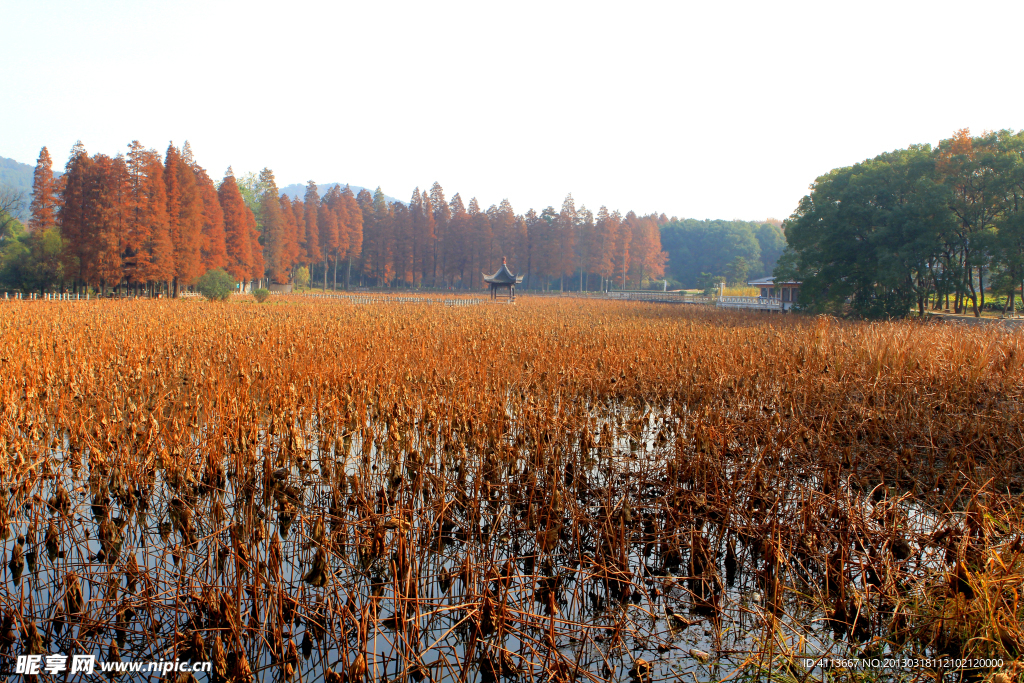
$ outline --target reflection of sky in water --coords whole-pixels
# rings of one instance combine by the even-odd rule
[[[279,471],[279,501],[264,492],[261,448],[253,481],[228,472],[226,494],[198,496],[188,503],[196,543],[189,548],[173,522],[175,493],[160,470],[148,495],[129,503],[136,482],[119,473],[90,479],[84,466],[74,475],[61,452],[53,451],[56,478],[46,480],[12,516],[3,555],[9,559],[20,535],[27,565],[16,582],[14,566],[6,562],[4,608],[34,619],[53,653],[92,652],[105,661],[111,639],[118,640],[122,660],[167,659],[190,638],[193,628],[209,629],[208,614],[189,621],[198,599],[213,599],[212,589],[241,596],[242,625],[257,629],[244,641],[250,664],[262,680],[279,680],[271,642],[289,604],[295,615],[277,630],[299,646],[302,680],[321,680],[326,666],[339,670],[356,656],[360,629],[366,629],[368,666],[374,679],[396,679],[418,662],[415,674],[447,681],[481,677],[481,667],[537,675],[560,659],[564,673],[577,668],[599,678],[625,679],[638,657],[650,662],[653,680],[713,680],[730,674],[760,648],[799,653],[850,653],[848,644],[834,643],[806,580],[818,580],[795,556],[783,568],[789,589],[776,621],[767,613],[757,550],[734,531],[752,530],[742,493],[729,519],[700,513],[704,493],[696,482],[685,484],[689,512],[707,517],[702,533],[715,550],[721,589],[717,619],[696,609],[687,572],[692,523],[701,516],[678,519],[679,563],[667,569],[658,561],[658,546],[644,548],[644,516],[671,507],[660,484],[682,423],[665,411],[601,404],[591,406],[594,449],[571,470],[594,494],[587,500],[564,499],[566,523],[553,553],[537,551],[538,524],[551,510],[551,496],[543,494],[532,515],[500,498],[485,500],[490,488],[473,455],[463,475],[466,497],[456,494],[451,484],[460,477],[455,459],[440,467],[435,456],[422,470],[423,493],[412,495],[413,473],[384,456],[413,448],[428,454],[447,445],[421,443],[423,428],[412,442],[390,439],[384,422],[343,439],[344,458],[333,464],[349,475],[359,474],[372,511],[358,526],[367,541],[370,530],[410,523],[406,534],[419,603],[395,620],[398,581],[392,568],[398,528],[384,529],[385,554],[369,563],[355,550],[357,509],[339,498],[344,523],[327,522],[327,534],[345,525],[348,533],[335,547],[324,588],[302,581],[317,550],[309,535],[332,506],[332,487],[322,481],[316,421],[306,424],[304,464]],[[506,436],[502,447],[518,454],[502,480],[521,488],[528,480],[547,490],[551,484],[544,470],[531,472],[529,462],[536,447]],[[44,541],[51,515],[46,503],[58,484],[71,493],[72,517],[51,516],[59,531],[61,556],[50,559]],[[80,578],[87,605],[85,622],[64,621],[65,574],[72,569]],[[791,475],[778,483],[789,495],[775,522],[783,525],[805,512],[800,479]],[[892,504],[910,533],[931,533],[939,520],[918,506]],[[248,539],[238,538],[249,558],[247,571],[235,562],[229,523],[235,515],[253,520]],[[909,562],[920,587],[931,573],[944,567],[941,556],[929,549]],[[596,561],[605,548],[625,566],[626,591],[619,591]],[[733,585],[725,587],[724,548],[732,540],[740,566]],[[269,578],[271,537],[282,534],[279,579]],[[870,500],[854,499],[854,517],[867,520],[884,515]],[[104,513],[117,528],[121,543],[103,545],[99,523]],[[496,623],[504,615],[504,627],[476,629],[486,600]],[[125,566],[131,553],[140,568],[132,593],[126,590]],[[633,536],[627,552],[601,539],[603,533]],[[739,457],[724,467],[739,482],[745,466]],[[475,568],[470,591],[460,573],[467,557]],[[356,627],[362,608],[375,605],[377,618]],[[399,484],[393,503],[379,496],[390,481]],[[294,494],[291,524],[277,511]],[[319,634],[309,618],[333,612]],[[276,451],[288,436],[263,434]],[[591,521],[576,526],[568,522],[573,513]],[[126,609],[134,610],[134,617],[121,624]],[[713,653],[710,663],[701,662],[700,653]],[[222,631],[226,648],[233,649],[227,631]],[[622,501],[630,499],[628,523]],[[353,619],[341,618],[342,604]],[[666,619],[667,608],[681,617]]]

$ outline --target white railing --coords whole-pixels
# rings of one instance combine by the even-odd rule
[[[687,295],[671,292],[643,291],[626,291],[609,291],[605,293],[607,298],[623,300],[677,303],[712,303],[712,299],[705,297]]]
[[[717,305],[721,307],[743,308],[767,310],[783,310],[783,302],[780,298],[770,297],[721,296],[717,300]]]
[[[353,295],[313,292],[305,292],[303,296],[311,298],[337,300],[356,305],[391,304],[414,304],[443,305],[447,307],[462,307],[483,304],[488,300],[477,298],[442,299],[430,297],[410,296],[376,295]]]

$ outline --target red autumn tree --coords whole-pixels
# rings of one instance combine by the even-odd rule
[[[362,209],[350,186],[346,185],[345,189],[342,193],[345,210],[345,231],[347,244],[344,258],[347,262],[345,283],[347,289],[350,285],[351,272],[353,261],[361,257],[363,240],[363,216]]]
[[[85,275],[92,246],[89,241],[87,231],[88,219],[90,170],[92,163],[81,141],[77,141],[72,149],[63,176],[63,190],[59,207],[58,221],[65,244],[65,272],[70,273],[79,285],[85,285]]]
[[[307,185],[303,202],[303,215],[305,224],[301,244],[303,254],[301,258],[303,262],[311,265],[322,260],[322,251],[320,245],[319,231],[317,221],[320,203],[319,191],[314,181],[310,180]]]
[[[31,216],[28,225],[29,231],[41,231],[53,226],[55,222],[56,196],[54,178],[52,170],[52,162],[47,147],[43,146],[40,152],[34,172],[33,180],[32,199],[30,208]]]
[[[218,268],[224,268],[227,262],[226,240],[223,211],[220,204],[217,190],[212,180],[204,169],[195,164],[194,168],[202,205],[202,227],[200,245],[202,268],[203,272]]]
[[[225,270],[237,280],[244,281],[252,278],[253,265],[252,242],[247,223],[246,206],[231,168],[229,168],[218,190],[218,197],[223,216],[226,258]]]
[[[323,288],[326,292],[327,281],[328,259],[330,255],[335,254],[339,244],[339,230],[338,219],[329,202],[321,201],[317,217],[317,224],[319,231],[319,241],[323,256],[324,271],[323,276]]]

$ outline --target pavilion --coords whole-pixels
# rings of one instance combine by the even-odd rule
[[[482,274],[485,282],[489,285],[491,299],[496,299],[502,296],[510,303],[515,303],[515,286],[522,283],[523,275],[513,275],[507,266],[506,259],[502,258],[502,267],[493,275],[489,276]],[[506,294],[501,294],[503,289]]]

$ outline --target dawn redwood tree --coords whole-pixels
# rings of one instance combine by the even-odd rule
[[[314,181],[310,180],[307,184],[303,202],[304,233],[301,242],[303,253],[301,260],[312,268],[313,264],[320,261],[322,253],[319,236],[319,229],[317,221],[319,212],[320,200],[318,188]]]
[[[31,216],[28,223],[29,231],[40,231],[52,227],[55,221],[55,211],[57,203],[55,183],[52,168],[52,162],[47,147],[41,149],[33,175],[32,201],[30,207]]]
[[[667,254],[662,250],[659,229],[656,215],[651,215],[638,218],[633,224],[633,236],[631,240],[631,267],[636,273],[636,280],[638,288],[645,277],[654,278],[663,277]]]
[[[432,258],[432,286],[437,286],[439,272],[443,281],[446,268],[447,258],[446,246],[447,242],[447,233],[451,215],[449,206],[445,198],[444,191],[438,182],[434,182],[430,191],[429,200],[434,222],[434,240]]]
[[[173,252],[174,264],[174,274],[172,278],[173,295],[177,296],[177,275],[180,264],[179,244],[180,240],[180,193],[178,168],[181,162],[179,150],[174,146],[172,141],[164,154],[164,168],[163,175],[165,183],[169,233]]]
[[[335,217],[337,228],[337,242],[334,252],[334,290],[338,289],[338,268],[339,260],[343,258],[349,249],[352,232],[350,211],[347,197],[339,185],[335,184],[327,194],[326,198]],[[351,200],[354,204],[354,196]]]
[[[618,224],[617,211],[614,215],[610,214],[606,206],[601,206],[598,212],[593,233],[593,242],[588,251],[587,269],[601,277],[601,290],[605,290],[605,284],[614,272],[614,249],[617,237]]]
[[[218,189],[218,197],[222,211],[224,226],[226,257],[225,270],[238,281],[253,279],[253,267],[252,240],[249,234],[247,208],[230,166]]]
[[[194,167],[202,204],[201,256],[203,273],[226,266],[227,261],[225,227],[223,213],[216,188],[212,180],[204,169],[196,165]]]
[[[491,269],[494,259],[494,242],[490,219],[487,213],[481,210],[478,200],[473,196],[468,207],[470,236],[472,245],[471,257],[472,263],[469,274],[469,287],[482,286],[483,271]]]
[[[555,225],[556,233],[554,244],[557,250],[554,266],[556,273],[560,280],[560,291],[564,291],[564,282],[566,274],[572,276],[576,262],[575,254],[576,244],[576,231],[577,213],[571,192],[564,200]]]
[[[345,285],[347,290],[350,286],[350,280],[353,261],[361,257],[364,231],[363,214],[362,209],[350,186],[346,185],[345,189],[342,193],[345,219],[346,249],[344,256],[347,262]]]
[[[585,292],[588,288],[588,271],[587,267],[590,260],[590,253],[594,246],[595,230],[593,213],[584,206],[577,211],[577,265],[579,269],[580,276],[579,289]]]
[[[203,224],[203,201],[195,168],[195,164],[189,144],[187,140],[175,162],[175,169],[179,194],[178,207],[177,233],[172,233],[175,250],[175,296],[180,288],[190,286],[203,273],[201,247]]]
[[[487,210],[492,236],[501,256],[507,258],[510,263],[517,263],[517,248],[515,230],[516,217],[507,197],[497,207],[493,206]]]
[[[459,193],[455,193],[449,202],[449,217],[445,243],[445,260],[447,267],[444,275],[449,285],[455,287],[457,277],[461,285],[464,280],[465,272],[470,265],[471,253],[471,244],[469,226],[469,216],[462,199]]]
[[[263,189],[259,206],[260,211],[259,222],[262,226],[263,248],[266,275],[275,283],[284,284],[289,281],[288,264],[285,263],[285,230],[286,226],[279,193],[273,173],[269,168],[264,168],[260,174],[259,182]]]
[[[619,221],[613,253],[613,269],[616,279],[621,279],[620,285],[622,289],[626,289],[627,283],[627,272],[629,267],[631,254],[631,242],[637,217],[634,212],[630,210],[624,218]]]
[[[142,150],[140,145],[138,149],[133,149],[130,153],[138,154],[137,171],[140,190],[137,196],[137,226],[129,229],[137,231],[135,238],[140,245],[135,264],[135,280],[141,283],[148,283],[154,293],[158,289],[168,288],[174,276],[174,254],[170,231],[170,221],[166,193],[166,184],[163,177],[165,168],[158,152],[154,150]]]
[[[102,154],[98,154],[93,157],[90,176],[90,202],[88,214],[89,238],[93,242],[91,267],[88,272],[91,276],[91,283],[101,287],[105,294],[107,287],[117,287],[124,276],[122,257],[128,231],[129,215],[129,183],[128,170],[122,155],[112,158]]]
[[[266,275],[264,254],[260,242],[261,236],[256,217],[252,210],[247,205],[245,211],[246,224],[249,234],[252,257],[252,268],[247,279],[258,281],[263,279]]]
[[[304,263],[304,254],[302,245],[305,240],[306,227],[304,202],[297,198],[293,201],[286,194],[282,194],[279,199],[284,226],[282,234],[283,243],[281,265],[289,274],[291,280],[296,267]]]
[[[330,254],[335,253],[339,245],[338,224],[337,216],[327,201],[320,201],[316,219],[319,232],[319,243],[323,264],[323,291],[326,291],[327,285],[328,261]]]
[[[92,161],[81,141],[77,141],[71,151],[63,177],[63,189],[59,209],[58,220],[65,246],[65,256],[64,271],[73,275],[78,286],[84,286],[86,282],[86,271],[90,261],[90,256],[93,246],[87,233],[88,227],[89,187]]]

